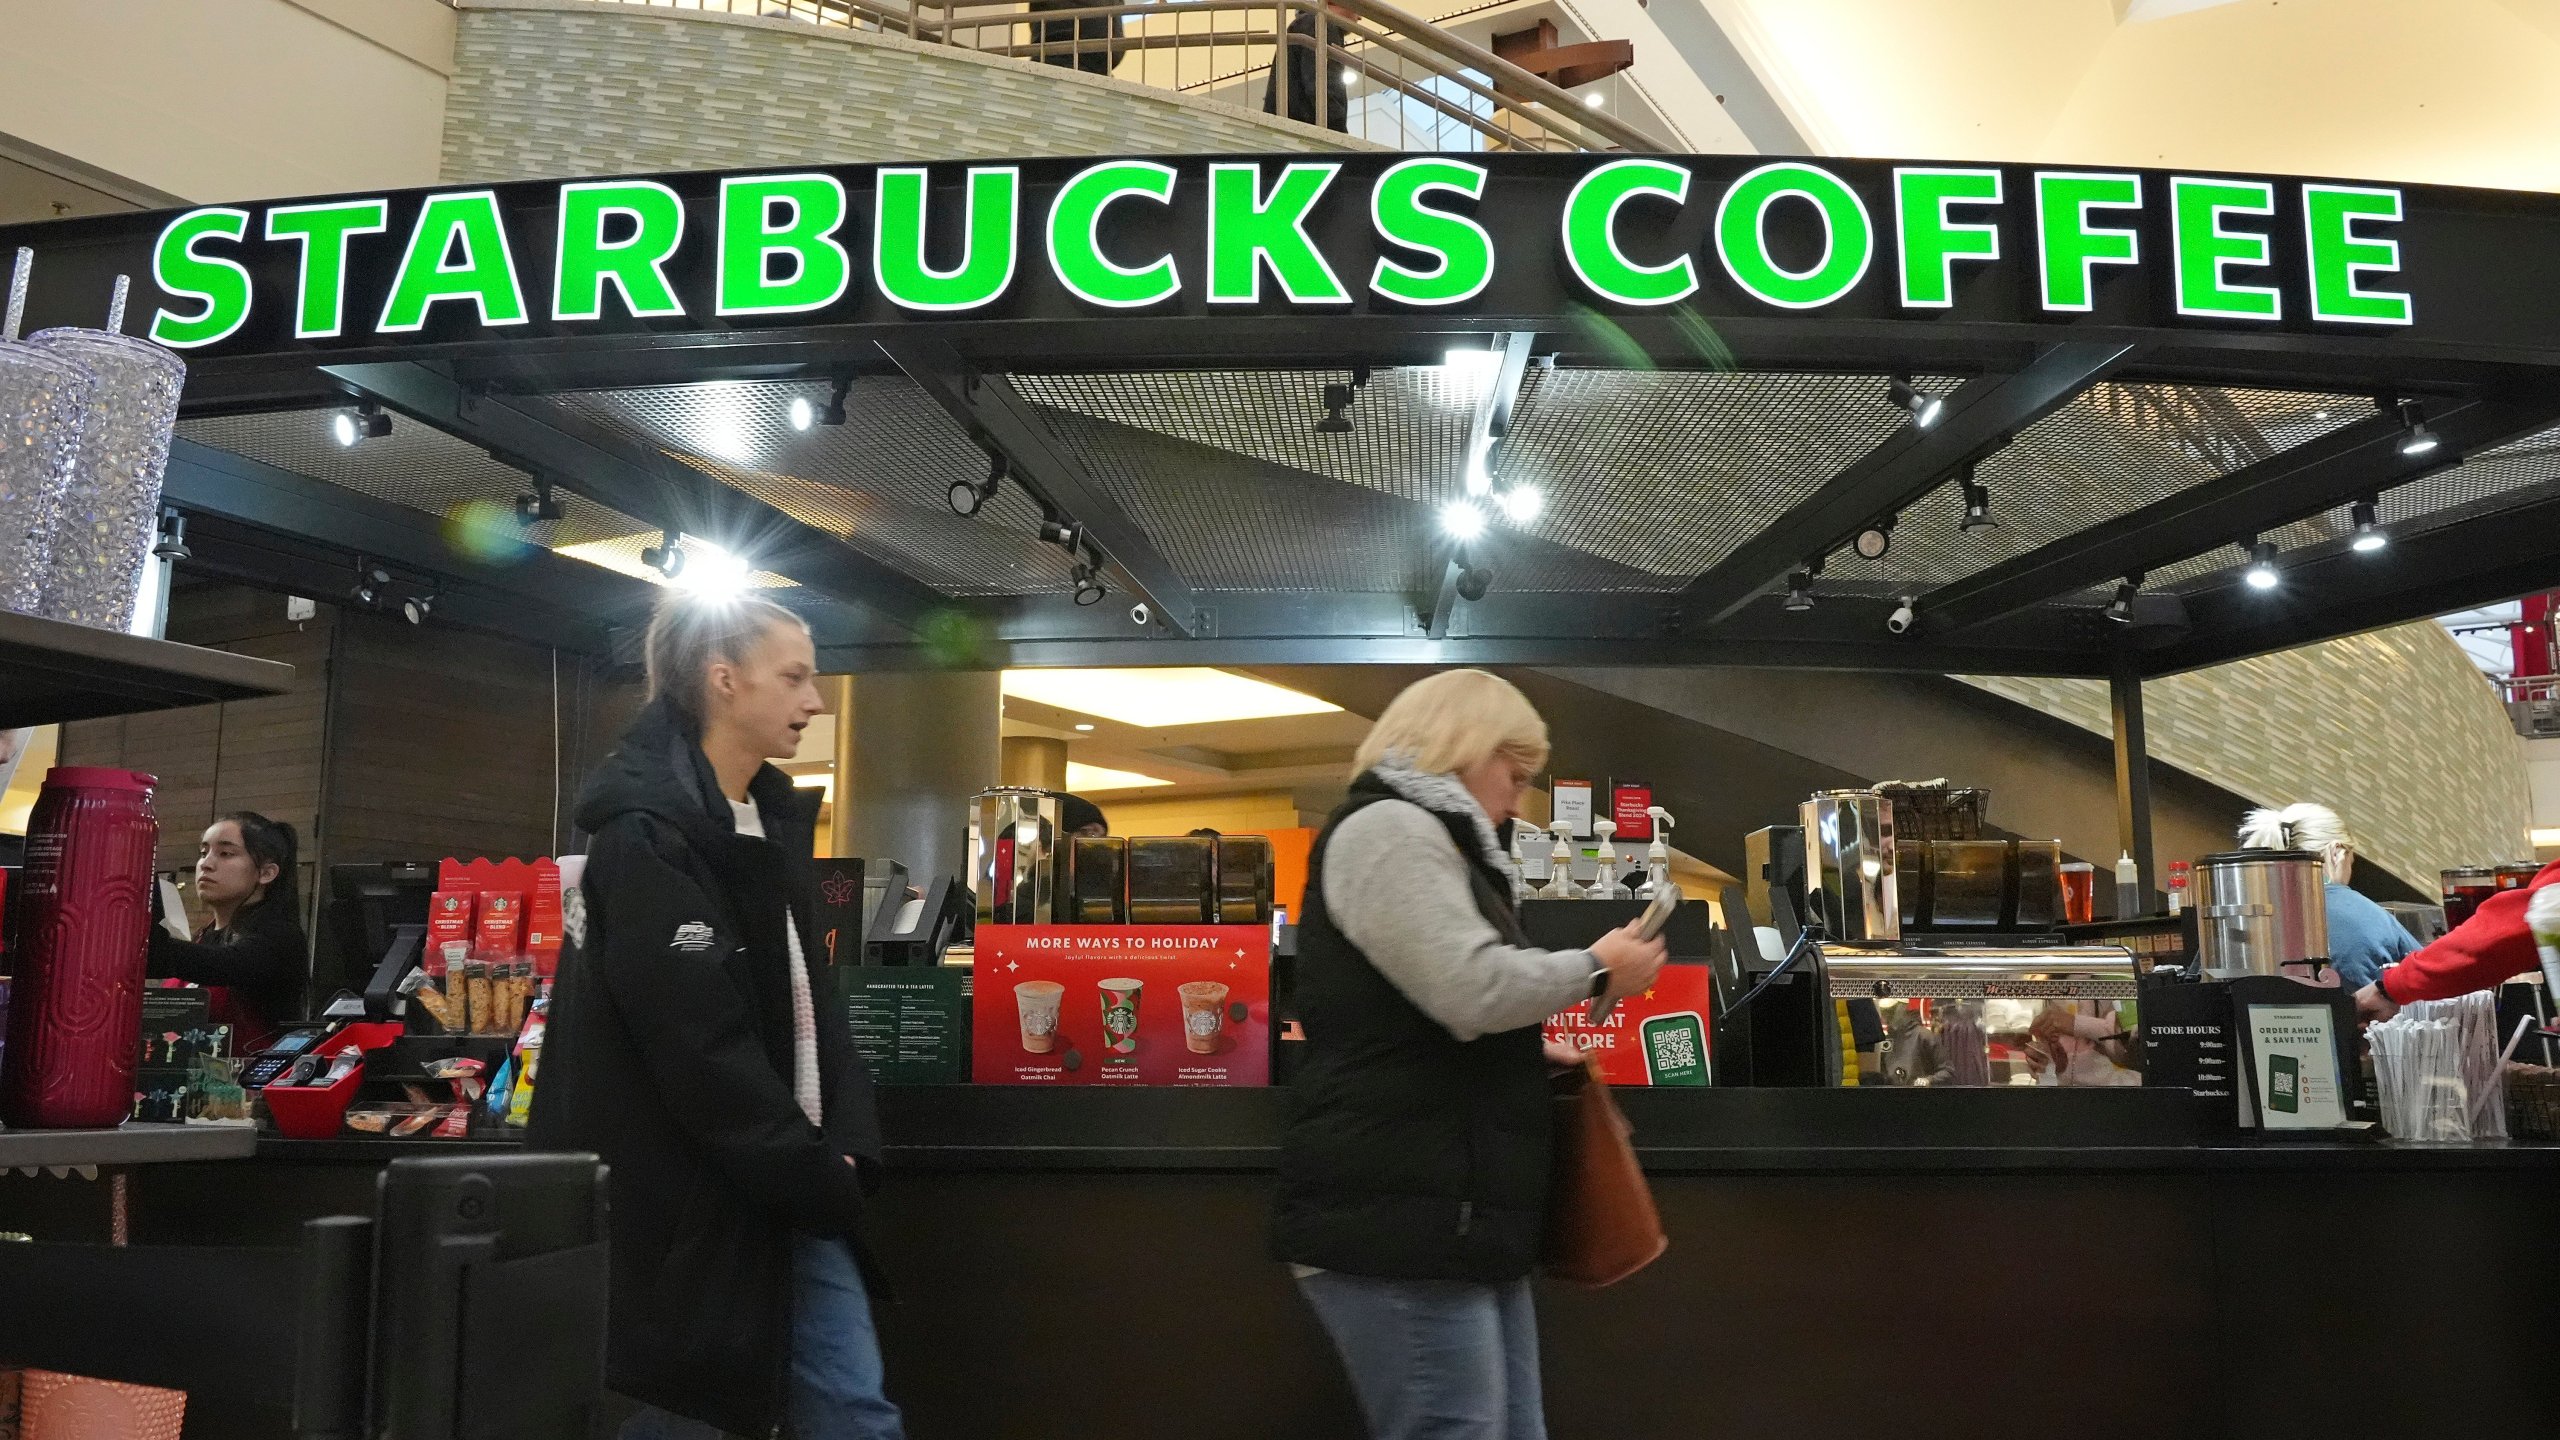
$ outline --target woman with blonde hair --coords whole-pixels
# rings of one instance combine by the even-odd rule
[[[1542,1440],[1545,1435],[1530,1276],[1541,1248],[1553,1138],[1542,1022],[1571,1004],[1640,992],[1662,969],[1665,947],[1625,926],[1580,951],[1542,951],[1523,935],[1510,903],[1506,853],[1499,833],[1548,759],[1548,729],[1525,697],[1508,682],[1480,670],[1451,670],[1415,683],[1389,704],[1358,753],[1350,795],[1314,843],[1299,934],[1297,1000],[1308,1046],[1282,1151],[1272,1241],[1343,1357],[1372,1435],[1382,1440]]]
[[[2337,812],[2323,805],[2305,802],[2274,809],[2255,810],[2246,817],[2237,837],[2243,849],[2300,850],[2319,855],[2325,870],[2326,918],[2330,944],[2330,964],[2344,988],[2357,991],[2376,982],[2382,969],[2414,954],[2421,947],[2409,930],[2376,902],[2349,887],[2355,860],[2354,842]]]

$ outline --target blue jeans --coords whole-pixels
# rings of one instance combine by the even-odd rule
[[[847,1245],[839,1239],[799,1236],[794,1239],[793,1333],[788,1402],[788,1433],[796,1440],[905,1440],[900,1410],[885,1397],[883,1368],[865,1286]],[[623,1425],[618,1440],[721,1440],[717,1427],[646,1406]]]
[[[1537,1333],[1530,1281],[1501,1284],[1396,1280],[1320,1271],[1297,1282],[1343,1357],[1373,1440],[1545,1440]]]

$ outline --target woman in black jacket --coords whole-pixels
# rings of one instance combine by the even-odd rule
[[[796,614],[762,599],[721,599],[668,593],[646,639],[650,701],[580,796],[576,820],[592,837],[583,876],[584,932],[565,955],[530,1125],[537,1146],[595,1151],[611,1166],[612,1224],[608,1383],[649,1406],[623,1429],[625,1439],[773,1434],[786,1421],[796,1440],[901,1440],[900,1412],[885,1398],[868,1298],[877,1276],[860,1230],[865,1186],[881,1152],[869,1078],[844,1028],[813,921],[814,798],[765,761],[794,754],[801,730],[821,710],[811,638]]]
[[[195,940],[183,940],[157,924],[151,930],[147,974],[209,987],[212,1020],[231,1027],[234,1052],[246,1056],[269,1046],[280,1023],[300,1017],[308,972],[309,944],[299,920],[297,836],[290,825],[251,810],[225,813],[203,832],[195,874],[197,896],[211,912],[211,922]]]

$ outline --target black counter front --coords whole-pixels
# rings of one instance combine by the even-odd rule
[[[2551,1336],[2560,1335],[2560,1265],[2546,1239],[2560,1189],[2560,1145],[2445,1147],[2235,1140],[2206,1133],[2182,1094],[2133,1092],[1622,1091],[1673,1242],[1664,1260],[1626,1284],[1599,1293],[1544,1286],[1541,1309],[1552,1434],[1580,1437],[1971,1436],[2017,1428],[2071,1436],[2440,1436],[2465,1423],[2534,1434]],[[894,1174],[876,1204],[874,1232],[899,1294],[881,1313],[892,1386],[918,1436],[1350,1440],[1360,1429],[1337,1363],[1262,1239],[1285,1092],[946,1089],[884,1092]],[[136,1242],[282,1243],[305,1216],[369,1209],[376,1167],[387,1155],[450,1152],[436,1142],[268,1142],[256,1159],[158,1168],[135,1181]],[[0,1229],[21,1229],[29,1192],[93,1193],[65,1182],[0,1181]],[[56,1200],[47,1227],[87,1223]]]

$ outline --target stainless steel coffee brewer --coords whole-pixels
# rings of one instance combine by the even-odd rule
[[[2204,856],[2195,866],[2198,895],[2198,968],[2209,979],[2283,975],[2285,965],[2328,961],[2330,948],[2326,920],[2325,873],[2320,856],[2306,851],[2246,850]]]

